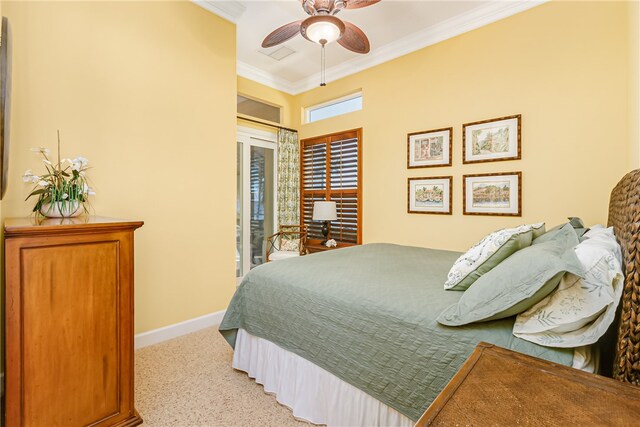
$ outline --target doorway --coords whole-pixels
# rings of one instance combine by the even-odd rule
[[[276,209],[277,191],[277,138],[275,133],[268,132],[244,127],[238,127],[237,138],[237,206],[236,239],[237,243],[236,254],[236,276],[239,280],[251,269],[265,262],[265,238],[274,233],[277,225],[277,213]]]

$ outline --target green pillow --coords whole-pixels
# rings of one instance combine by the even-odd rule
[[[584,276],[584,269],[573,249],[579,242],[572,228],[563,227],[558,233],[545,242],[522,249],[511,256],[478,279],[462,296],[458,302],[445,309],[437,319],[440,324],[451,326],[459,326],[475,322],[499,319],[515,315],[531,307],[549,294],[556,288],[565,272],[570,272],[580,277]]]
[[[516,252],[530,245],[534,237],[544,234],[545,226],[543,222],[529,225],[522,225],[516,228],[502,229],[489,234],[472,247],[455,262],[448,274],[447,280],[444,285],[445,289],[450,290],[463,291],[467,289],[479,278]]]
[[[532,245],[538,244],[547,241],[554,236],[564,227],[569,227],[573,229],[576,234],[578,238],[581,238],[588,229],[584,225],[583,221],[577,217],[568,217],[569,221],[568,223],[561,224],[551,229],[544,233],[540,236],[534,236],[534,241],[533,239]]]

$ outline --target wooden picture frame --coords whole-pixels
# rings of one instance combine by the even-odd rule
[[[469,215],[514,216],[518,217],[522,216],[522,172],[506,172],[504,173],[495,173],[463,175],[463,215]],[[501,191],[497,192],[496,188]]]
[[[407,134],[407,169],[449,166],[452,166],[452,153],[453,127],[415,132]]]
[[[513,115],[504,117],[463,124],[463,144],[462,148],[463,158],[463,164],[467,164],[500,161],[517,160],[521,159],[521,124],[522,120],[521,115]]]
[[[453,176],[436,176],[434,177],[422,177],[408,178],[407,187],[407,213],[452,215]],[[423,200],[417,200],[419,191]],[[430,200],[433,196],[437,200]]]

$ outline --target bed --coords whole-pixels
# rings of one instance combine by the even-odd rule
[[[247,275],[231,301],[219,330],[234,348],[234,367],[247,372],[269,392],[275,393],[279,401],[293,409],[294,415],[315,423],[333,425],[413,425],[470,354],[478,342],[483,341],[565,365],[583,367],[589,363],[589,354],[584,348],[579,350],[544,347],[513,337],[512,330],[514,319],[510,318],[453,328],[441,325],[434,320],[443,309],[460,298],[461,293],[442,290],[448,271],[460,253],[387,244],[370,244],[273,263],[256,268]],[[612,192],[609,223],[614,229],[623,251],[625,280],[619,325],[619,336],[613,345],[605,343],[603,361],[615,350],[614,377],[637,384],[639,378],[637,316],[639,290],[637,272],[637,241],[640,216],[638,206],[640,171],[635,171],[624,178]]]

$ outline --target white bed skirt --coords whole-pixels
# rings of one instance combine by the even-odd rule
[[[274,344],[267,340],[253,336],[239,328],[237,335],[233,361],[234,368],[245,372],[258,383],[264,386],[265,392],[274,394],[278,402],[290,408],[295,417],[315,424],[325,424],[329,426],[413,426],[414,422],[402,414],[305,359]]]

